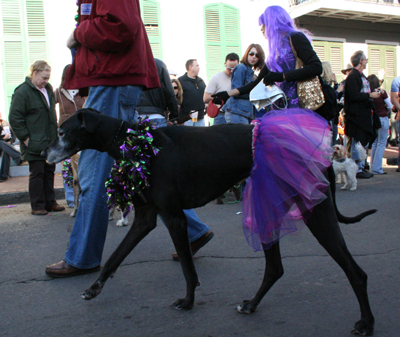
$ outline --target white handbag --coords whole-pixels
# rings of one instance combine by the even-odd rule
[[[285,109],[287,106],[287,99],[285,94],[278,86],[274,85],[269,86],[265,86],[262,81],[256,85],[250,93],[250,100],[256,108],[258,110],[272,105],[278,109]],[[284,108],[280,108],[274,104],[278,100],[282,98],[284,100],[285,104]]]

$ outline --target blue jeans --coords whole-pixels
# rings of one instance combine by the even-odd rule
[[[78,211],[71,234],[68,249],[65,255],[65,261],[69,264],[77,268],[89,269],[100,265],[103,250],[107,232],[109,211],[107,207],[107,203],[105,181],[110,173],[114,160],[106,153],[99,152],[95,150],[83,150],[80,155],[79,166],[79,178],[82,191],[80,203]],[[98,86],[96,87],[91,87],[85,107],[95,109],[108,116],[122,119],[129,122],[136,122],[138,117],[135,107],[141,99],[142,87],[138,86]]]
[[[202,119],[198,119],[198,121],[197,122],[193,122],[191,119],[185,122],[184,124],[185,126],[189,126],[204,127],[205,125],[205,120],[204,118]]]
[[[374,142],[372,146],[371,159],[371,172],[374,174],[383,174],[382,162],[383,156],[385,151],[387,140],[389,128],[389,117],[380,117],[382,127],[378,129],[378,137]]]
[[[201,222],[196,213],[192,208],[188,210],[183,210],[185,216],[186,214],[188,231],[189,241],[192,242],[199,238],[210,230],[208,226]],[[150,120],[156,128],[160,127],[167,126],[167,122],[166,118],[156,118]],[[160,215],[160,219],[164,222],[164,221]]]
[[[150,121],[156,129],[157,128],[162,127],[166,127],[167,125],[167,121],[165,117],[162,117],[158,118],[150,119]]]
[[[225,124],[227,123],[225,118],[225,114],[223,113],[218,113],[218,115],[214,118],[214,122],[213,125],[218,125]]]
[[[227,122],[228,123],[245,124],[250,124],[250,120],[246,117],[236,114],[229,112],[225,112],[225,118]]]
[[[73,187],[68,186],[66,183],[63,183],[65,193],[65,197],[67,202],[67,206],[71,208],[75,207],[74,206],[74,191]]]
[[[398,160],[398,166],[400,169],[400,134],[398,134],[399,151]],[[396,122],[397,128],[397,130],[400,130],[400,119]]]

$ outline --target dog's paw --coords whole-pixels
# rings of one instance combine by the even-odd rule
[[[356,191],[357,188],[356,187],[352,187],[351,189],[350,187],[350,191]]]
[[[193,301],[190,301],[185,298],[181,299],[179,299],[175,302],[173,304],[174,308],[178,310],[191,310],[193,307]]]
[[[77,211],[75,208],[70,214],[70,217],[76,217]]]
[[[343,190],[347,190],[348,187],[347,186],[343,186],[339,189]]]
[[[366,319],[361,319],[355,323],[353,330],[350,332],[354,335],[369,336],[373,335],[374,331],[374,322]]]
[[[121,219],[117,221],[116,226],[121,226],[119,227],[126,226],[128,225],[128,223],[127,219]]]
[[[252,302],[248,300],[244,300],[242,304],[238,305],[236,309],[239,312],[237,313],[250,314],[256,311],[256,306],[253,306]]]

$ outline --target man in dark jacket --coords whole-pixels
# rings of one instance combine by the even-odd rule
[[[108,116],[132,122],[137,118],[135,108],[141,97],[142,91],[159,87],[159,81],[153,56],[144,25],[141,18],[139,0],[119,0],[117,5],[114,0],[78,0],[78,25],[67,41],[67,47],[77,49],[72,65],[68,70],[64,85],[64,89],[78,89],[90,87],[85,107],[95,109]],[[111,170],[114,161],[108,154],[92,150],[83,150],[80,155],[79,166],[79,178],[82,191],[79,207],[71,234],[68,249],[63,260],[46,268],[47,275],[54,277],[67,277],[99,271],[108,225],[108,214],[105,181]]]
[[[151,121],[156,128],[167,126],[168,115],[172,118],[176,118],[178,115],[178,104],[166,65],[160,59],[155,59],[161,87],[144,92],[140,101],[137,107],[139,114],[143,117],[148,116]],[[187,219],[188,231],[192,254],[194,254],[202,247],[211,240],[214,234],[206,224],[202,223],[193,209],[188,209],[184,211]],[[185,121],[187,116],[183,116],[177,119],[178,124],[179,124]],[[173,253],[172,256],[174,261],[179,261],[178,253]]]
[[[28,161],[30,173],[29,178],[29,192],[32,211],[32,215],[46,215],[48,211],[61,211],[65,209],[63,206],[58,205],[55,199],[54,184],[54,179],[55,165],[48,164],[40,154],[56,137],[57,131],[57,124],[55,106],[55,98],[53,93],[53,89],[48,82],[51,74],[51,69],[47,62],[41,60],[33,63],[31,67],[31,76],[26,78],[25,82],[15,89],[10,109],[9,120],[11,128],[20,142],[21,155],[22,159]]]
[[[178,104],[170,78],[168,70],[164,62],[158,59],[155,59],[156,66],[161,86],[161,87],[150,90],[143,93],[140,101],[136,108],[140,116],[144,117],[148,116],[152,123],[157,127],[167,126],[167,120],[179,117],[178,116]]]
[[[365,147],[374,142],[376,136],[372,120],[373,98],[379,97],[380,93],[376,92],[371,93],[368,81],[362,72],[366,67],[368,60],[363,51],[356,51],[351,58],[351,62],[354,68],[347,77],[346,81],[344,97],[344,110],[346,114],[345,130],[345,134],[352,139],[351,151],[352,159],[356,160],[361,157],[355,147],[356,143],[359,142]],[[364,171],[364,163],[359,162],[359,170],[357,174],[357,178],[369,178],[374,175]]]
[[[183,116],[188,115],[192,111],[197,111],[194,114],[198,113],[197,118],[197,122],[192,113],[192,119],[186,122],[185,125],[194,126],[205,126],[204,116],[205,114],[205,104],[203,100],[204,93],[206,86],[204,81],[198,76],[200,69],[199,65],[196,59],[191,59],[187,61],[185,66],[187,71],[183,76],[179,77],[179,80],[182,86],[183,92],[183,101],[181,106],[180,115]]]

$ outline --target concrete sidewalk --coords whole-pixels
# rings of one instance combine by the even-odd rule
[[[27,176],[20,176],[16,177],[11,177],[4,182],[0,184],[0,206],[9,205],[27,202],[29,202],[29,195],[28,191],[29,177]],[[63,181],[61,173],[56,173],[54,185],[56,194],[56,200],[65,199],[64,189],[63,185]]]
[[[26,202],[29,202],[28,186],[29,176],[19,176],[17,177],[13,177],[0,184],[0,205],[8,205]],[[386,148],[384,156],[383,165],[384,167],[391,166],[397,166],[398,148],[390,146]],[[63,184],[61,173],[56,173],[55,178],[55,182],[56,200],[65,199]]]

